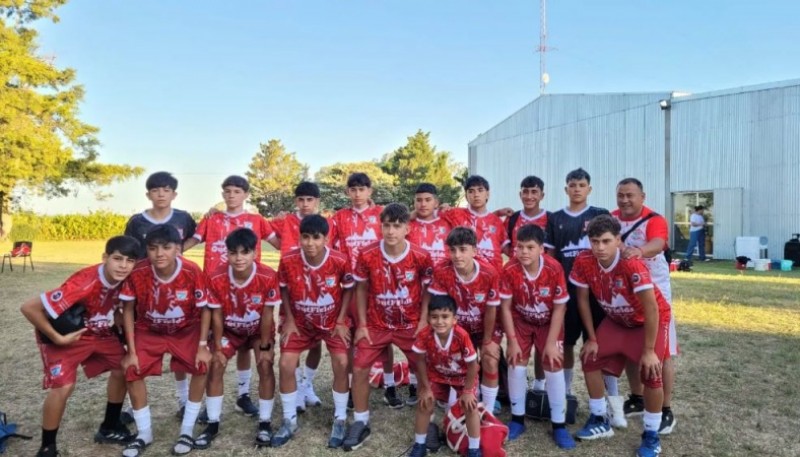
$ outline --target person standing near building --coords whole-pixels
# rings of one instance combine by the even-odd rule
[[[705,207],[701,205],[694,208],[695,212],[690,217],[690,239],[686,254],[686,259],[691,260],[695,246],[697,246],[700,261],[708,261],[705,252],[705,238],[706,232],[705,228],[706,222],[704,216]]]

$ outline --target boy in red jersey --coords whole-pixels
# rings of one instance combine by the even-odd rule
[[[280,302],[277,274],[269,267],[255,261],[255,252],[259,239],[251,229],[239,228],[230,233],[226,239],[228,266],[223,266],[208,276],[210,293],[209,302],[219,307],[220,312],[214,311],[212,318],[213,338],[213,357],[209,372],[206,401],[208,424],[204,431],[195,439],[195,448],[207,448],[218,434],[223,398],[223,378],[227,361],[242,348],[253,349],[256,355],[259,378],[259,423],[255,441],[257,446],[269,446],[271,435],[271,419],[275,387],[275,377],[273,369],[274,351],[274,325],[273,310]]]
[[[512,420],[509,424],[509,440],[516,440],[525,430],[524,422],[527,376],[527,367],[533,347],[544,362],[544,375],[549,401],[554,440],[561,449],[572,449],[576,444],[565,427],[566,405],[566,388],[562,370],[563,358],[563,327],[566,304],[569,299],[563,269],[555,259],[544,254],[544,231],[538,225],[530,224],[522,227],[516,234],[516,254],[504,267],[502,285],[500,294],[503,301],[501,307],[502,319],[508,339],[509,381],[509,395],[511,403]]]
[[[403,204],[393,203],[384,208],[381,214],[383,240],[366,247],[360,254],[354,276],[357,282],[356,295],[358,307],[357,329],[354,338],[355,343],[353,389],[354,421],[348,429],[343,445],[345,452],[359,448],[370,434],[368,402],[369,398],[369,386],[368,379],[370,367],[391,344],[398,346],[410,361],[413,357],[411,348],[417,333],[425,324],[426,311],[423,307],[423,296],[432,274],[432,263],[429,253],[405,240],[408,231],[409,211]]]
[[[470,336],[473,346],[480,349],[482,376],[481,391],[482,401],[487,408],[493,408],[498,392],[499,377],[498,368],[502,333],[497,311],[500,304],[499,288],[500,282],[497,270],[488,262],[476,256],[476,234],[471,228],[461,226],[453,228],[446,240],[450,259],[437,265],[434,269],[433,278],[428,290],[432,295],[449,295],[457,302],[456,316],[460,327],[464,328]]]
[[[350,345],[350,323],[344,303],[349,302],[354,284],[349,261],[344,255],[327,247],[329,226],[324,216],[312,215],[305,216],[300,224],[301,245],[282,257],[279,272],[285,320],[282,325],[280,369],[280,385],[284,419],[283,424],[272,440],[273,447],[282,446],[290,440],[298,428],[295,407],[298,397],[295,369],[301,353],[325,341],[331,360],[333,375],[334,421],[328,445],[331,449],[341,447],[344,437],[348,396],[348,352]]]
[[[161,375],[163,355],[169,353],[172,357],[170,364],[172,370],[191,374],[189,396],[182,421],[180,437],[172,450],[174,455],[185,455],[195,448],[193,428],[198,415],[205,387],[207,366],[212,357],[206,344],[212,316],[207,301],[207,280],[199,266],[180,256],[181,237],[173,225],[155,225],[147,234],[147,259],[138,263],[122,286],[119,297],[124,303],[123,314],[127,353],[122,361],[138,433],[136,439],[123,450],[122,457],[138,457],[153,440],[147,390],[144,378]]]
[[[661,449],[658,432],[661,422],[663,395],[661,372],[663,360],[669,356],[669,336],[670,308],[660,291],[652,282],[649,270],[641,259],[625,258],[621,255],[620,223],[610,215],[602,215],[594,218],[589,224],[587,231],[592,251],[583,252],[576,258],[569,280],[576,286],[579,309],[584,326],[589,334],[581,352],[584,374],[589,394],[590,416],[585,425],[575,436],[581,440],[590,440],[614,435],[607,417],[602,371],[617,377],[621,374],[628,361],[639,364],[640,378],[644,386],[644,431],[637,455],[643,457],[659,456]],[[595,331],[589,301],[590,289],[604,310],[606,316]]]
[[[435,265],[447,258],[447,251],[445,247],[445,240],[452,227],[445,219],[439,216],[437,211],[439,204],[437,188],[433,184],[423,183],[418,185],[415,191],[414,208],[414,219],[410,220],[408,240],[429,252]]]
[[[415,442],[408,455],[412,457],[423,457],[427,455],[426,441],[428,428],[432,420],[435,400],[448,402],[450,390],[455,389],[461,406],[466,415],[466,425],[468,437],[468,457],[480,457],[480,420],[476,399],[478,371],[477,354],[467,331],[457,325],[456,302],[446,294],[431,297],[428,313],[429,325],[419,332],[412,348],[417,355],[416,367],[420,385],[420,397],[415,418]]]
[[[74,390],[79,366],[83,366],[88,379],[110,370],[105,418],[95,436],[95,442],[124,444],[132,440],[133,436],[119,420],[126,391],[125,377],[121,369],[121,363],[125,350],[114,329],[114,313],[116,309],[120,285],[133,270],[139,250],[138,242],[132,237],[118,236],[107,240],[102,264],[85,268],[75,273],[61,286],[24,302],[20,310],[36,329],[37,340],[44,367],[43,389],[49,389],[43,405],[42,426],[42,442],[36,457],[54,457],[58,455],[56,440],[59,426],[68,400]],[[53,321],[76,307],[84,307],[82,329],[63,335],[54,329]]]
[[[250,186],[247,180],[241,176],[231,175],[222,182],[222,194],[226,207],[225,211],[212,211],[201,220],[193,237],[184,243],[183,250],[188,250],[200,243],[205,243],[203,270],[208,274],[228,265],[227,256],[226,237],[236,228],[247,228],[253,231],[260,240],[268,240],[273,246],[278,247],[275,234],[269,222],[259,214],[245,212],[244,203],[249,197]],[[255,406],[249,397],[251,373],[250,347],[242,347],[237,357],[238,396],[235,408],[247,416],[256,417],[259,413],[259,408]],[[255,261],[261,262],[261,242],[256,244]]]

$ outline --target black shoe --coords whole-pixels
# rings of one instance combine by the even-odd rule
[[[413,384],[409,384],[408,392],[408,396],[406,400],[406,404],[410,406],[415,406],[418,402],[417,386]]]
[[[200,412],[198,415],[196,423],[203,425],[208,424],[209,420],[208,415],[207,408],[204,407]]]
[[[237,411],[242,413],[246,416],[253,417],[259,415],[259,409],[253,403],[248,394],[243,394],[238,397],[235,408]]]
[[[368,425],[361,421],[358,421],[351,424],[348,428],[343,444],[343,449],[346,451],[350,451],[355,450],[362,446],[369,436],[371,432]]]
[[[644,411],[644,400],[642,396],[635,395],[631,394],[625,401],[623,405],[623,409],[625,417],[630,417],[642,415]]]
[[[672,412],[671,409],[662,410],[662,418],[659,430],[659,435],[668,435],[672,433],[676,424],[676,421]]]
[[[135,420],[132,414],[132,408],[129,408],[121,412],[120,417],[120,422],[124,425],[130,425],[135,423]]]
[[[440,433],[439,429],[437,425],[433,423],[429,423],[426,435],[425,445],[428,451],[432,453],[436,453],[441,449]]]
[[[272,435],[271,424],[272,423],[263,421],[259,422],[257,434],[255,442],[257,447],[267,447],[271,446]]]
[[[94,442],[101,444],[119,444],[119,445],[131,443],[135,437],[124,425],[120,424],[113,429],[105,429],[101,427],[94,436]]]
[[[40,448],[35,457],[57,457],[61,455],[57,450],[55,444],[45,447]]]
[[[404,402],[398,396],[396,386],[390,386],[385,389],[384,394],[384,401],[390,408],[394,409],[398,409],[404,407]]]
[[[208,449],[213,441],[219,434],[219,422],[212,423],[208,423],[208,424],[201,434],[197,436],[194,440],[194,448],[199,450]]]

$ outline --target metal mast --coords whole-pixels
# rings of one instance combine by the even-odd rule
[[[540,76],[539,81],[540,91],[540,95],[544,94],[546,86],[549,82],[549,75],[546,70],[546,53],[549,49],[546,44],[547,38],[546,11],[546,0],[540,0],[540,41],[537,50],[539,54],[540,66]]]

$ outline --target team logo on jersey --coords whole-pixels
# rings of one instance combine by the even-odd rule
[[[486,297],[484,293],[477,293],[474,295],[475,301],[475,302],[480,303],[484,302]]]
[[[405,277],[406,281],[413,281],[415,277],[415,272],[412,270],[409,270],[405,271]]]
[[[201,300],[204,298],[204,292],[201,290],[195,290],[194,295],[196,300],[200,301]]]
[[[188,291],[184,290],[177,290],[176,293],[176,299],[179,300],[186,300],[188,297]]]
[[[539,295],[542,297],[549,297],[550,295],[550,288],[544,287],[539,289]]]
[[[623,280],[620,278],[616,278],[614,281],[614,287],[618,289],[621,289],[623,286]]]
[[[641,282],[641,278],[639,274],[635,273],[633,275],[632,273],[631,279],[633,283],[634,284],[638,284]]]
[[[489,229],[489,233],[494,234],[496,233],[496,227],[494,226],[490,226]]]
[[[63,293],[59,290],[54,292],[50,295],[50,301],[52,302],[56,302],[60,300],[63,296]]]
[[[556,286],[555,293],[556,296],[560,296],[562,294],[562,290],[560,286]]]
[[[222,337],[221,340],[221,347],[227,347],[229,346],[229,342],[228,338],[224,337]]]
[[[353,282],[354,280],[353,275],[350,273],[346,273],[343,277],[343,282]]]
[[[177,229],[179,233],[180,238],[183,239],[184,237],[184,230],[181,228],[177,228]]]
[[[336,282],[336,280],[335,276],[327,276],[325,279],[325,283],[327,287],[334,287]]]
[[[251,296],[251,303],[257,305],[262,303],[262,295],[260,294],[254,294],[252,295]]]
[[[268,298],[272,299],[276,297],[276,290],[274,289],[270,289],[268,293]]]
[[[376,223],[377,221],[376,217],[374,216],[369,216],[368,219],[369,223],[372,224]]]
[[[62,366],[59,362],[58,364],[52,365],[49,370],[52,377],[57,377],[61,375],[62,371]]]
[[[496,298],[497,294],[496,290],[492,289],[491,288],[488,295],[490,300]]]
[[[445,234],[446,232],[446,231],[445,227],[440,227],[438,230],[439,233],[441,234]]]
[[[244,227],[252,230],[253,225],[252,222],[246,221],[248,222],[244,222]]]

